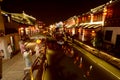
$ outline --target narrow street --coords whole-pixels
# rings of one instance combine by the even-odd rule
[[[12,58],[13,59],[6,60],[4,61],[3,59],[3,64],[2,68],[4,69],[2,69],[3,75],[2,80],[18,80],[22,79],[22,78],[24,74],[24,72],[23,71],[25,66],[23,58],[21,54],[19,53]]]
[[[2,79],[0,80],[22,80],[24,76],[24,71],[25,65],[23,57],[21,53],[19,51],[18,53],[11,58],[12,59],[3,60],[2,65]],[[34,62],[35,58],[34,54],[32,57],[32,61]],[[34,43],[29,43],[29,46],[28,47],[32,45],[33,47],[34,45]]]

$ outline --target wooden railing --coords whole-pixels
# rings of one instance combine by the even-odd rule
[[[25,72],[25,75],[24,77],[23,80],[38,80],[37,78],[39,77],[40,78],[42,76],[41,74],[43,73],[43,67],[46,59],[46,55],[45,54],[46,54],[46,43],[45,43],[45,51],[42,58],[38,57],[35,59],[34,63],[32,65],[30,68],[27,68],[24,71]],[[39,76],[37,77],[37,75],[39,73]],[[39,79],[39,80],[41,80]]]
[[[40,57],[37,57],[36,60],[34,62],[31,67],[28,67],[24,69],[24,74],[26,75],[24,77],[23,80],[35,80],[36,74],[38,73],[38,70],[40,68],[40,65],[41,65]],[[35,75],[34,72],[35,72]],[[37,70],[37,71],[36,71]],[[36,71],[36,72],[35,71]],[[37,72],[37,73],[36,72]]]

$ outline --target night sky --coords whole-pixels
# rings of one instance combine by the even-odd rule
[[[22,13],[22,11],[24,11],[29,15],[31,15],[39,20],[44,22],[44,23],[48,25],[51,24],[56,23],[54,22],[64,21],[71,17],[75,15],[79,15],[88,11],[90,11],[91,8],[94,8],[109,1],[110,0],[3,0],[1,7],[2,10],[13,13]]]

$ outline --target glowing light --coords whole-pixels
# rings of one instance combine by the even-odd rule
[[[41,43],[41,41],[42,40],[38,39],[36,41],[37,44]]]
[[[80,25],[84,25],[91,24],[103,24],[105,22],[101,21],[98,21],[96,22],[85,23],[81,23]]]
[[[96,31],[92,30],[92,34],[93,33]]]
[[[25,28],[22,27],[19,29],[23,30]]]

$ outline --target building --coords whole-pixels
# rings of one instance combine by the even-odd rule
[[[115,50],[112,50],[116,53],[119,53],[120,51],[119,52],[120,46],[120,7],[119,3],[120,5],[120,0],[112,0],[114,1],[111,0],[110,2],[106,3],[106,6],[105,6],[107,13],[106,14],[105,25],[103,31],[104,29],[104,40],[106,44],[107,42],[107,49],[109,50],[110,49],[111,51],[111,48]]]
[[[68,29],[66,29],[70,34],[73,33],[77,34],[77,38],[82,41],[87,43],[92,46],[99,48],[102,48],[109,51],[112,50],[113,50],[113,52],[119,53],[120,51],[119,52],[120,46],[120,7],[119,3],[120,5],[120,0],[110,0],[110,1],[106,3],[96,7],[87,12],[77,16],[78,18],[79,25],[77,22],[76,23],[74,17],[72,17],[65,21],[66,26],[64,27]]]
[[[21,36],[31,35],[32,31],[35,32],[35,23],[36,19],[34,17],[27,15],[23,10],[23,13],[12,13],[6,12],[2,10],[0,10],[1,11],[0,16],[0,24],[1,22],[0,27],[0,43],[1,47],[0,45],[0,50],[3,50],[4,54],[4,59],[8,59],[10,58],[10,54],[8,54],[7,47],[8,43],[12,43],[11,44],[15,55],[16,51],[20,50],[19,49],[19,41],[21,38]]]

